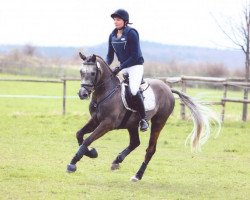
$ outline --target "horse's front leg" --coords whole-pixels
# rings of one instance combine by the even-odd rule
[[[111,170],[114,170],[119,169],[120,166],[119,165],[125,158],[127,155],[140,145],[140,141],[139,136],[138,127],[134,127],[136,128],[132,128],[128,129],[128,130],[130,137],[130,142],[128,147],[124,149],[121,153],[120,152],[114,161],[113,161],[111,166]]]
[[[83,137],[85,134],[93,132],[96,128],[97,128],[98,124],[93,116],[86,124],[85,126],[78,131],[77,130],[76,136],[79,146],[82,145],[83,141]]]
[[[109,125],[112,124],[110,120],[104,120],[106,121],[102,121],[98,126],[92,133],[92,134],[83,141],[82,145],[80,145],[79,149],[73,158],[70,163],[67,167],[67,172],[71,173],[76,171],[76,164],[83,156],[88,154],[90,152],[88,148],[89,145],[96,140],[102,136],[110,130],[113,128]]]

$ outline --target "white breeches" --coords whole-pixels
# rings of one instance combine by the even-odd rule
[[[134,65],[136,66],[127,67],[129,68],[125,68],[120,72],[123,74],[128,73],[129,75],[129,83],[132,95],[135,96],[136,94],[139,90],[140,85],[142,80],[144,69],[143,70],[143,65]]]

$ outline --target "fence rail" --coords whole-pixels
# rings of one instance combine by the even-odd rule
[[[171,87],[175,84],[180,84],[181,86],[182,91],[186,93],[187,83],[190,82],[196,82],[214,84],[224,87],[224,90],[220,101],[218,102],[205,102],[208,104],[217,105],[221,105],[222,107],[221,115],[222,121],[224,121],[225,111],[225,107],[227,102],[240,103],[247,105],[250,101],[247,99],[235,99],[227,98],[228,90],[228,86],[232,87],[241,88],[245,90],[249,90],[250,88],[250,84],[249,82],[245,82],[243,78],[222,78],[208,77],[188,76],[183,76],[179,77],[168,77],[170,78],[163,77],[159,77],[157,78],[163,81]],[[180,115],[182,119],[185,119],[185,105],[181,103],[181,108]],[[242,117],[243,122],[247,120]]]
[[[242,103],[250,103],[250,100],[246,100],[242,99],[244,100],[234,99],[226,98],[222,98],[222,102],[229,102]]]
[[[63,83],[63,81],[61,80],[46,80],[32,79],[14,79],[0,78],[0,81],[6,81],[21,82],[38,82],[53,83]]]
[[[180,77],[157,77],[157,79],[159,79],[163,81],[171,87],[176,84],[180,84],[181,86],[181,90],[186,93],[187,83],[190,82],[196,82],[203,83],[216,84],[221,86],[224,87],[223,93],[220,101],[216,102],[205,102],[206,104],[217,105],[221,105],[222,107],[221,115],[222,117],[222,121],[224,121],[225,111],[225,107],[227,102],[239,103],[246,104],[246,105],[250,103],[250,100],[246,99],[232,99],[227,97],[228,90],[228,86],[233,87],[239,87],[243,89],[250,89],[250,83],[248,82],[244,82],[244,79],[240,78],[221,78],[209,77],[187,76],[182,76]],[[79,78],[71,77],[64,77],[59,80],[49,80],[27,79],[16,79],[0,78],[0,81],[5,81],[26,82],[35,82],[54,83],[58,83],[63,84],[63,93],[62,100],[63,98],[62,107],[62,111],[63,115],[66,114],[66,110],[67,88],[67,81],[80,81],[80,79]],[[180,103],[181,107],[180,115],[182,119],[185,119],[185,105],[182,103]]]

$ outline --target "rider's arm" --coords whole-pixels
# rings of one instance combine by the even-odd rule
[[[112,35],[112,33],[109,37],[108,48],[108,53],[106,57],[106,61],[108,65],[111,65],[112,61],[113,63],[114,57],[114,50],[111,43]]]

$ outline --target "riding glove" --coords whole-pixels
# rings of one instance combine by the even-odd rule
[[[114,75],[117,75],[121,70],[122,69],[118,66],[119,67],[115,67],[112,72],[113,72]]]

